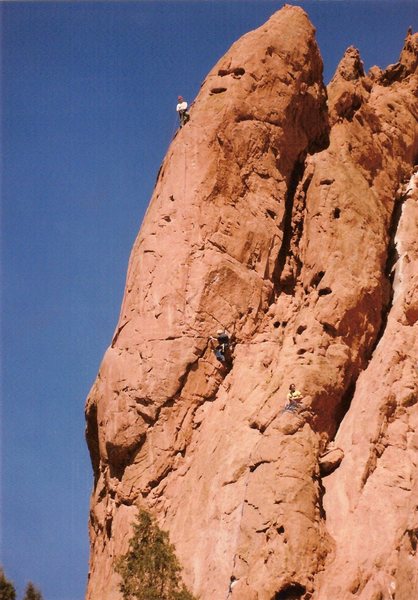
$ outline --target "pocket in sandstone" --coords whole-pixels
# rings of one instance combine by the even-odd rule
[[[211,95],[215,94],[219,94],[224,92],[228,89],[224,87],[222,87],[211,88],[210,93]]]

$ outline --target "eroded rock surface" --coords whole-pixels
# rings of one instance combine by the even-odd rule
[[[87,436],[96,478],[90,507],[91,565],[87,600],[118,600],[118,578],[113,569],[114,559],[125,551],[138,504],[152,511],[175,544],[188,588],[202,600],[371,599],[418,597],[417,566],[417,372],[417,189],[411,178],[418,154],[417,36],[409,32],[399,62],[385,71],[374,69],[366,76],[357,50],[348,48],[326,93],[322,80],[322,64],[313,29],[303,9],[286,6],[257,30],[241,38],[209,73],[191,110],[191,121],[177,133],[159,172],[154,194],[131,256],[120,320],[87,402]],[[233,364],[225,367],[214,356],[208,338],[221,326],[234,334]],[[304,409],[297,413],[283,412],[289,385],[293,380],[304,395]]]

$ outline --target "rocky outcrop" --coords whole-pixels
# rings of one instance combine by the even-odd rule
[[[409,181],[418,155],[416,63],[418,36],[409,33],[397,67],[365,73],[357,50],[349,48],[326,92],[322,80],[322,64],[311,24],[301,8],[286,6],[257,30],[242,37],[209,73],[191,110],[191,121],[177,133],[159,172],[154,194],[130,259],[125,294],[118,325],[86,404],[87,436],[95,477],[90,516],[91,562],[87,600],[114,600],[120,597],[113,560],[125,551],[138,504],[152,511],[175,545],[188,587],[203,600],[229,598],[245,600],[352,598],[379,600],[418,591],[416,561],[417,517],[416,497],[418,449],[414,425],[418,417],[416,380],[417,294],[417,190]],[[216,360],[208,339],[220,326],[233,334],[232,360],[225,365]],[[283,411],[288,387],[293,380],[304,395],[303,408],[295,413]]]
[[[342,449],[334,446],[332,442],[322,455],[320,455],[318,460],[319,464],[320,472],[321,476],[324,477],[328,475],[334,471],[341,463],[344,457],[344,453]]]

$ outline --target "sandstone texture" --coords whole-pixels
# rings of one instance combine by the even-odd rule
[[[261,27],[238,40],[208,75],[190,111],[191,121],[177,133],[162,164],[148,211],[132,252],[119,322],[86,404],[87,436],[94,472],[90,519],[91,556],[87,600],[117,600],[121,597],[113,561],[126,550],[138,505],[152,511],[175,545],[186,585],[201,600],[412,600],[418,597],[418,394],[417,390],[418,242],[418,130],[418,34],[408,33],[399,62],[383,70],[375,67],[366,75],[357,49],[348,48],[327,91],[322,80],[322,63],[313,28],[302,8],[286,6]],[[223,365],[215,357],[208,338],[224,327],[233,335],[232,360]],[[296,414],[283,410],[291,382],[303,393],[303,406]]]

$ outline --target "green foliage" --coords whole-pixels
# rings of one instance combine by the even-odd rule
[[[14,587],[12,583],[5,578],[4,572],[2,568],[0,568],[0,600],[16,600],[16,592]]]
[[[41,593],[30,581],[27,586],[23,600],[43,600],[43,598]]]
[[[168,533],[160,529],[151,515],[146,510],[140,510],[133,528],[134,532],[129,544],[128,552],[117,560],[116,570],[122,577],[120,588],[124,600],[195,600],[191,593],[186,589],[181,579],[181,568],[175,554],[175,548],[169,541]]]

